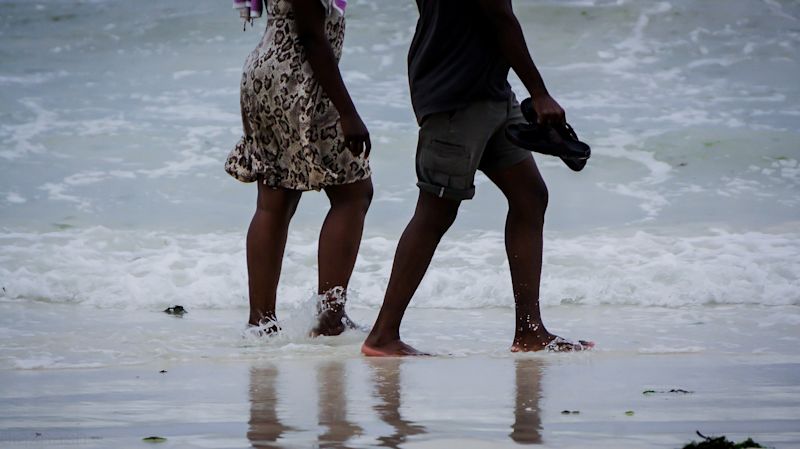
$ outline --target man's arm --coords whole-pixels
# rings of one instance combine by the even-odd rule
[[[322,5],[319,0],[292,0],[292,5],[295,12],[298,38],[304,48],[315,77],[336,108],[339,113],[346,146],[353,154],[358,155],[365,150],[368,157],[371,147],[369,134],[355,107],[342,79],[336,58],[325,33],[325,13]]]
[[[512,9],[511,0],[476,0],[486,17],[489,25],[492,29],[502,52],[531,95],[540,123],[562,124],[566,122],[564,110],[549,94],[538,70],[531,57],[520,25]]]

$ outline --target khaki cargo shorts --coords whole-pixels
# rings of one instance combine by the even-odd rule
[[[516,99],[512,94],[507,101],[478,101],[456,110],[428,115],[423,121],[420,129],[416,158],[417,186],[422,190],[443,198],[455,200],[464,200],[473,198],[475,193],[474,180],[477,169],[486,172],[509,167],[531,157],[531,153],[512,144],[505,136],[505,128],[507,124],[525,122]]]

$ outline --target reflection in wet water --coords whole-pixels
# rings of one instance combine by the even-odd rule
[[[542,425],[539,405],[541,396],[542,361],[537,359],[516,359],[515,364],[516,391],[515,410],[515,420],[512,426],[512,431],[509,436],[514,441],[520,444],[542,444]]]
[[[257,368],[252,368],[250,372],[250,412],[249,429],[247,436],[253,448],[262,449],[276,449],[281,447],[277,442],[285,433],[293,431],[294,429],[281,423],[277,411],[278,394],[276,388],[278,369],[272,366]]]
[[[350,439],[363,433],[363,428],[347,420],[347,397],[346,372],[344,364],[340,361],[331,361],[323,364],[317,371],[317,379],[319,399],[318,424],[326,429],[324,433],[318,434],[318,448],[348,448],[345,444]]]
[[[432,366],[424,364],[405,364],[406,360],[389,358],[345,361],[332,360],[304,365],[301,370],[314,369],[314,377],[298,378],[298,366],[268,365],[250,369],[250,417],[247,438],[254,449],[270,449],[304,447],[332,448],[382,447],[398,449],[415,440],[436,438],[437,429],[443,433],[442,437],[459,428],[480,437],[491,435],[502,438],[506,434],[517,444],[543,444],[541,410],[543,361],[535,358],[520,358],[511,363],[498,363],[498,371],[465,372],[461,366],[437,366],[446,371],[438,374],[445,378],[459,376],[464,382],[451,383],[450,388],[407,391],[412,385],[419,385],[403,378],[404,373],[413,380],[419,369],[430,370]],[[465,406],[464,394],[468,395],[470,404],[481,404],[485,411],[499,418],[514,409],[510,435],[506,433],[511,419],[480,421],[477,427],[458,421]],[[435,395],[424,400],[424,415],[441,417],[423,425],[407,417],[417,411],[403,407],[403,398],[414,399],[418,394]],[[472,388],[478,385],[485,385],[486,376],[502,376],[514,366],[515,382],[502,382],[494,388]],[[292,378],[279,383],[279,373]],[[516,391],[510,396],[500,393],[511,390],[513,384]],[[350,374],[365,381],[348,381]]]
[[[403,418],[400,411],[402,395],[401,382],[401,359],[389,358],[391,359],[370,359],[369,364],[372,369],[372,380],[374,388],[374,395],[378,402],[373,408],[381,420],[393,428],[394,434],[377,437],[380,447],[397,448],[406,441],[408,437],[423,434],[427,431],[425,427]]]

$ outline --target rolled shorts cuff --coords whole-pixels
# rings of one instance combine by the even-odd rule
[[[423,182],[417,182],[417,186],[423,191],[433,194],[437,197],[455,201],[468,200],[473,198],[475,194],[475,189],[474,187],[467,189],[456,189]]]

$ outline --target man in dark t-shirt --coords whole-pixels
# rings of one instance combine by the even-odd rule
[[[539,289],[542,260],[542,230],[548,195],[547,189],[530,152],[517,147],[506,139],[504,129],[510,123],[525,122],[507,79],[510,68],[514,69],[530,94],[540,123],[558,125],[565,124],[565,112],[549,94],[529,54],[520,25],[513,12],[510,0],[416,0],[420,14],[408,61],[412,104],[420,127],[416,161],[417,182],[420,192],[414,216],[401,237],[383,304],[376,322],[362,347],[362,353],[369,356],[416,355],[421,353],[400,340],[399,329],[404,312],[426,271],[439,241],[455,220],[460,203],[475,196],[474,175],[479,168],[507,197],[506,245],[516,306],[516,325],[512,351],[535,351],[540,350],[573,351],[592,347],[590,342],[574,343],[549,333],[542,322],[539,306]]]

